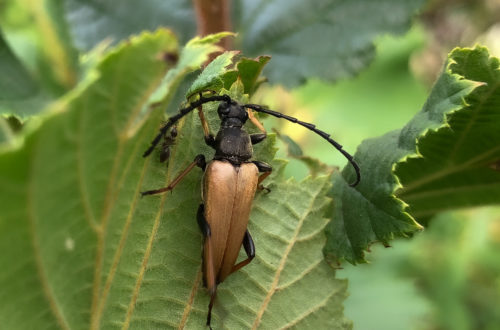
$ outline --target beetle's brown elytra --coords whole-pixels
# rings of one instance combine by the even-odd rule
[[[257,166],[252,163],[245,163],[236,168],[229,162],[216,160],[208,164],[206,170],[203,182],[203,201],[205,205],[205,219],[211,229],[213,256],[213,263],[215,278],[213,284],[221,283],[233,270],[247,228],[251,207],[257,187],[259,174]],[[211,281],[207,279],[205,267],[204,274],[209,290]]]
[[[272,168],[269,164],[256,160],[251,160],[253,153],[253,145],[263,141],[267,136],[265,129],[253,115],[252,110],[288,120],[307,128],[324,138],[347,158],[355,170],[356,179],[350,186],[356,186],[360,181],[360,170],[353,157],[326,133],[318,129],[314,125],[254,104],[239,104],[227,95],[213,95],[205,98],[201,92],[199,99],[192,102],[167,121],[142,157],[148,156],[176,122],[195,109],[199,109],[199,116],[202,124],[205,142],[215,150],[214,158],[207,164],[204,154],[197,155],[192,163],[173,180],[167,187],[143,192],[142,195],[153,195],[172,190],[195,166],[200,167],[204,172],[202,192],[203,201],[198,208],[197,221],[204,238],[203,249],[203,281],[211,297],[208,309],[206,325],[211,328],[211,312],[216,297],[217,285],[221,283],[232,273],[247,265],[255,256],[255,246],[247,227],[253,200],[257,189],[267,189],[261,185],[262,181],[271,174]],[[218,113],[221,123],[217,136],[210,134],[202,109],[203,103],[219,101]],[[262,133],[248,134],[243,126],[249,118]],[[235,264],[242,245],[248,258]],[[164,150],[174,143],[176,131],[164,142]]]

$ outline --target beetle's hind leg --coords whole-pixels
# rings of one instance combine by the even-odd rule
[[[264,162],[260,161],[254,161],[251,163],[254,163],[257,167],[259,171],[260,172],[264,173],[259,176],[258,183],[258,189],[261,190],[265,190],[270,193],[270,189],[266,187],[261,184],[263,180],[267,178],[272,172],[272,166]]]
[[[255,246],[252,238],[248,230],[246,230],[245,235],[243,239],[243,243],[242,244],[245,250],[247,257],[247,259],[242,261],[237,264],[233,266],[233,268],[230,273],[232,273],[238,270],[247,265],[252,261],[255,256]]]
[[[211,236],[211,231],[209,223],[206,220],[204,213],[204,204],[200,204],[197,214],[197,221],[204,238],[203,257],[203,283],[207,288],[209,292],[210,296],[210,302],[208,308],[207,321],[206,325],[210,327],[211,319],[211,312],[215,301],[217,286],[216,279],[213,262],[213,254]]]

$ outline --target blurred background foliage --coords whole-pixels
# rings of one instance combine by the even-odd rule
[[[338,272],[339,277],[348,278],[350,295],[346,302],[346,316],[354,320],[355,329],[500,329],[500,317],[500,213],[500,208],[482,208],[472,210],[442,214],[431,220],[428,228],[414,239],[395,241],[392,248],[374,246],[369,257],[371,264],[348,266]],[[471,46],[478,42],[488,46],[492,55],[500,56],[500,2],[496,0],[430,0],[421,9],[410,30],[403,37],[383,36],[376,39],[376,54],[370,66],[354,78],[343,78],[335,84],[313,79],[293,89],[264,85],[256,96],[254,102],[268,104],[271,108],[286,109],[287,114],[328,127],[338,141],[342,141],[346,149],[354,151],[363,139],[380,135],[405,124],[422,106],[448,52],[456,46]],[[75,86],[82,73],[77,48],[89,50],[95,46],[94,40],[103,31],[96,29],[94,35],[78,36],[74,26],[71,34],[67,28],[56,28],[67,24],[61,19],[65,4],[75,11],[79,10],[77,1],[0,0],[0,24],[1,42],[7,43],[17,59],[30,74],[22,75],[19,82],[22,99],[3,103],[3,107],[26,109],[19,117],[5,117],[0,121],[1,141],[5,141],[19,129],[24,116],[35,113],[43,104],[60,96]],[[329,164],[344,164],[345,160],[340,154],[329,152],[329,146],[294,126],[268,118],[265,125],[270,129],[275,129],[298,143],[305,155],[316,157]],[[179,34],[182,43],[195,33],[194,25],[189,23],[190,7],[183,7],[186,2],[175,1],[180,26],[184,25],[186,34]],[[290,176],[302,177],[309,173],[304,162],[292,159],[287,169]],[[153,28],[164,18],[152,17],[143,28]],[[163,4],[151,1],[151,8],[142,8],[145,13]],[[120,30],[121,35],[125,37],[136,30]],[[281,157],[287,157],[286,148],[280,148]]]

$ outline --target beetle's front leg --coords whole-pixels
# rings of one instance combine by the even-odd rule
[[[204,114],[202,106],[201,106],[199,107],[198,108],[198,112],[199,116],[202,126],[204,134],[205,143],[213,148],[215,148],[215,139],[214,135],[210,133],[209,126]]]
[[[250,134],[251,141],[252,145],[259,143],[264,140],[267,136],[267,134],[265,133],[253,133],[255,134]]]
[[[254,115],[252,110],[251,108],[247,108],[248,117],[251,122],[265,135],[267,135],[267,133],[264,127]]]
[[[197,214],[197,221],[200,229],[204,237],[203,258],[203,278],[204,284],[207,288],[211,297],[209,305],[207,317],[207,321],[206,325],[210,327],[211,319],[211,313],[214,302],[215,301],[217,286],[215,275],[213,260],[213,254],[210,225],[206,220],[204,213],[204,204],[200,204]]]
[[[262,141],[267,137],[267,133],[264,127],[263,126],[254,115],[252,109],[247,108],[247,111],[249,119],[261,132],[262,133],[255,133],[250,135],[251,141],[252,144],[256,144],[261,142]]]
[[[258,183],[258,189],[261,190],[266,190],[267,192],[271,192],[269,188],[265,187],[261,184],[263,180],[267,178],[272,172],[272,166],[264,162],[260,161],[253,161],[253,162],[257,167],[259,171],[264,173],[259,176]]]
[[[152,190],[141,192],[141,196],[150,195],[160,194],[161,193],[172,190],[195,166],[197,166],[204,170],[206,166],[206,163],[205,158],[203,154],[198,154],[195,158],[193,162],[182,172],[166,187],[154,190]]]

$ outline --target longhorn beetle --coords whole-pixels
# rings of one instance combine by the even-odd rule
[[[196,165],[204,171],[202,194],[202,201],[197,212],[197,222],[204,237],[203,250],[203,281],[211,297],[208,308],[207,323],[210,328],[212,308],[215,300],[217,285],[225,280],[227,276],[251,262],[255,255],[255,248],[253,240],[247,229],[252,202],[257,189],[266,189],[260,183],[271,174],[272,168],[269,164],[256,160],[251,160],[253,152],[252,145],[263,141],[268,134],[253,114],[252,110],[288,120],[307,128],[325,139],[344,155],[355,169],[357,179],[350,186],[356,186],[360,180],[360,169],[350,154],[343,150],[341,145],[330,138],[329,134],[317,129],[314,125],[255,104],[240,104],[226,95],[216,95],[204,97],[201,93],[199,99],[190,103],[177,114],[169,118],[143,155],[148,156],[176,122],[195,109],[198,109],[206,144],[215,149],[214,159],[207,163],[203,154],[197,155],[192,163],[173,180],[167,187],[141,192],[142,196],[157,194],[172,190]],[[204,103],[219,101],[218,112],[221,123],[219,131],[215,137],[210,132],[201,107]],[[261,133],[248,134],[243,127],[248,118],[258,127]],[[248,258],[235,264],[242,245]]]

